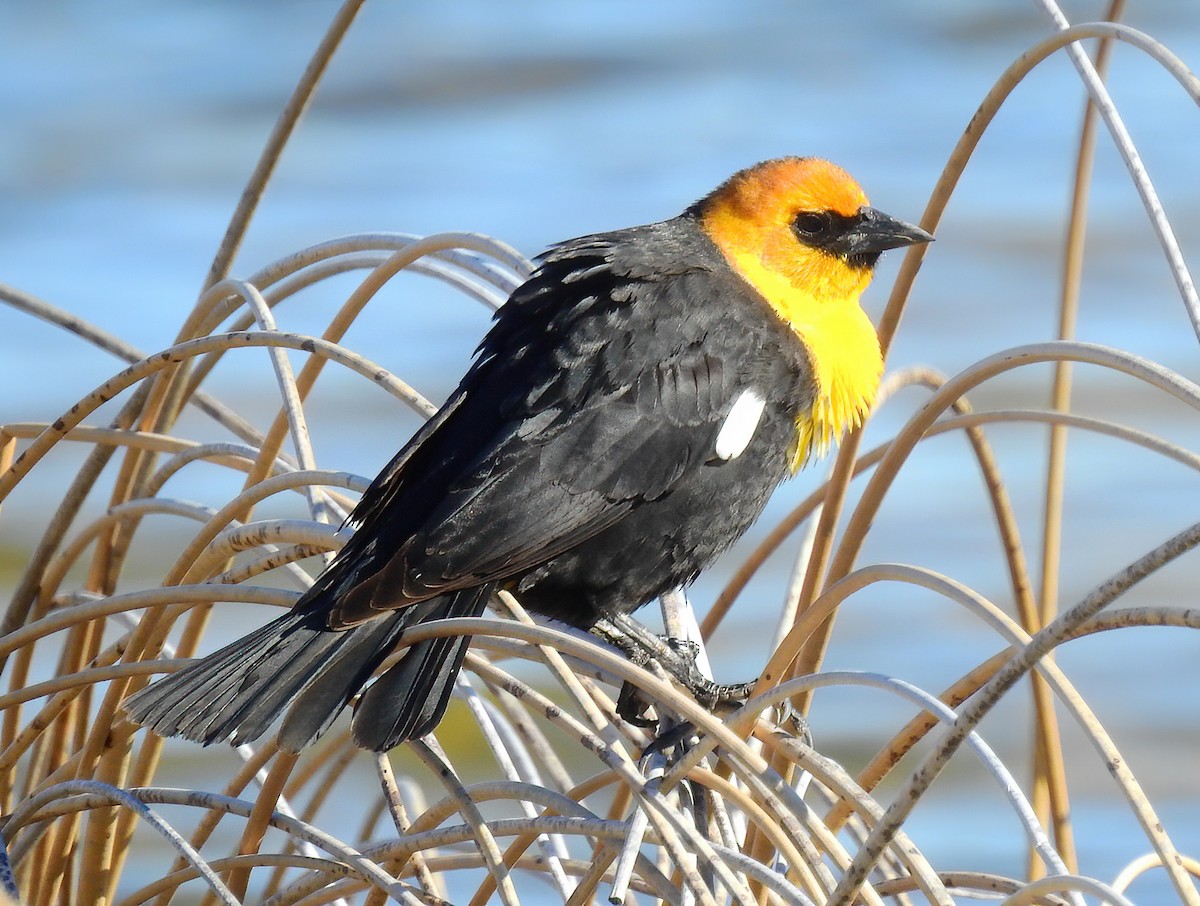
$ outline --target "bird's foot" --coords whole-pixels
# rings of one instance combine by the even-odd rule
[[[705,675],[698,665],[699,646],[693,641],[658,636],[628,615],[620,614],[603,618],[591,629],[594,634],[622,650],[632,662],[641,666],[654,662],[678,683],[689,691],[701,706],[709,711],[723,704],[744,702],[753,688],[754,682],[730,684],[718,683]],[[636,686],[625,682],[618,699],[616,711],[621,718],[637,726],[654,727],[659,721],[645,716],[650,706]]]

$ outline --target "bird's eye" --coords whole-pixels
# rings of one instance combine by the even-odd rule
[[[796,216],[793,222],[793,228],[801,240],[809,242],[820,239],[828,235],[832,226],[832,222],[828,212],[803,211]]]

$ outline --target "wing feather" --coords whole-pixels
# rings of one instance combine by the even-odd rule
[[[372,484],[352,518],[360,528],[326,583],[336,594],[330,625],[352,625],[382,612],[470,586],[515,577],[602,532],[638,505],[665,495],[686,471],[711,459],[714,438],[739,389],[737,372],[713,351],[708,336],[719,329],[720,308],[696,303],[712,290],[711,275],[702,267],[640,272],[619,265],[620,244],[593,237],[551,252],[535,274],[500,311],[476,361],[447,406]]]

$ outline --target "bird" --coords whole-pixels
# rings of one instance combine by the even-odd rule
[[[381,753],[432,731],[444,716],[470,640],[460,635],[404,643],[406,629],[437,619],[481,616],[493,594],[507,589],[530,611],[610,639],[639,635],[633,611],[668,592],[686,587],[753,524],[778,484],[865,421],[884,367],[876,330],[859,302],[882,251],[932,241],[928,232],[873,208],[852,176],[822,158],[791,156],[768,160],[739,171],[673,219],[562,241],[540,256],[532,273],[501,306],[458,387],[371,483],[346,521],[355,532],[289,611],[235,642],[152,683],[125,701],[127,716],[161,735],[235,744],[254,741],[284,714],[276,739],[281,750],[297,752],[314,742],[356,697],[350,731],[357,746]],[[368,686],[373,673],[397,649],[401,656]]]

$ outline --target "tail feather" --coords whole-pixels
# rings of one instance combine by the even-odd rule
[[[214,653],[154,683],[127,699],[123,705],[130,718],[164,736],[182,736],[206,745],[220,740],[238,744],[256,739],[287,709],[279,735],[280,748],[297,752],[320,736],[395,646],[406,626],[439,618],[481,615],[492,588],[484,586],[402,609],[341,631],[325,628],[323,614],[310,607],[289,612]],[[353,725],[356,743],[379,752],[431,731],[444,714],[469,642],[468,637],[445,637],[416,643],[363,694]]]
[[[369,687],[361,697],[352,722],[353,737],[359,746],[374,751],[386,751],[409,739],[416,738],[432,731],[444,715],[470,641],[469,637],[451,636],[424,640],[409,647],[401,658]],[[424,620],[482,615],[492,590],[488,585],[458,593],[426,616]]]
[[[280,631],[295,620],[294,614],[289,613],[267,624],[209,656],[169,676],[160,679],[126,700],[123,706],[130,718],[164,736],[181,735],[206,744],[216,740],[216,735],[204,735],[198,727],[205,713],[215,720],[222,706],[235,696],[245,676],[246,665],[263,656],[277,640]]]
[[[233,652],[221,671],[207,683],[197,683],[208,696],[200,699],[179,728],[182,735],[205,742],[228,740],[233,746],[258,738],[285,707],[297,691],[319,671],[329,646],[345,641],[324,630],[289,621],[281,626],[273,638],[251,649],[240,647]]]
[[[388,652],[390,646],[379,649],[380,623],[394,630],[388,636],[393,639],[401,630],[404,612],[343,631],[331,631],[321,626],[319,616],[293,610],[216,652],[136,693],[124,703],[125,710],[133,720],[165,736],[182,736],[204,744],[227,740],[236,745],[258,738],[291,701],[311,681],[322,672],[327,661],[341,649],[371,664],[359,685]]]
[[[367,681],[377,666],[391,650],[405,626],[418,621],[418,614],[406,612],[404,620],[380,618],[347,631],[362,634],[364,642],[344,646],[332,653],[321,668],[321,673],[303,688],[288,711],[278,734],[278,741],[281,748],[287,751],[297,752],[309,745],[325,732],[341,710]],[[363,650],[377,651],[378,656],[363,657]]]
[[[289,705],[302,690],[324,673],[330,663],[335,662],[339,651],[352,652],[368,666],[363,681],[387,653],[387,649],[379,650],[376,643],[379,629],[395,622],[397,617],[381,619],[380,624],[367,624],[340,631],[331,631],[323,626],[315,629],[305,625],[286,629],[283,642],[249,670],[237,695],[224,707],[218,720],[208,722],[208,732],[218,739],[227,739],[235,745],[258,738]],[[355,688],[347,691],[347,696],[357,692]]]

